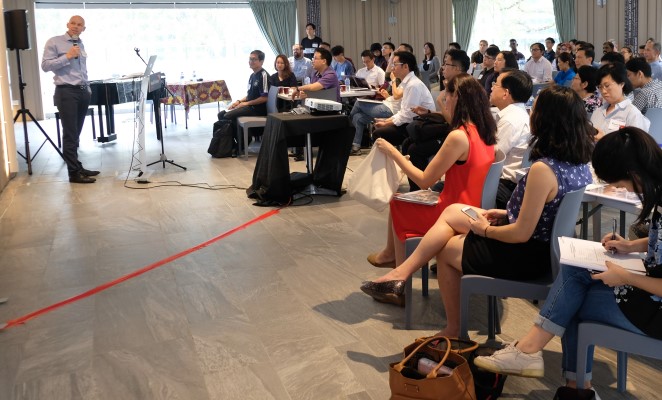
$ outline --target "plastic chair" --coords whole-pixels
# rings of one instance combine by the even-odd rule
[[[658,145],[662,146],[662,108],[648,108],[645,115],[650,121],[650,127],[648,133],[654,138]]]
[[[493,340],[498,330],[499,321],[496,300],[497,296],[531,299],[545,299],[559,271],[559,246],[557,238],[561,236],[574,236],[577,217],[585,188],[580,189],[566,193],[560,205],[552,228],[550,246],[551,270],[547,277],[531,281],[517,281],[502,279],[479,275],[466,275],[461,278],[460,338],[468,338],[469,299],[472,294],[488,294],[488,340]]]
[[[488,209],[494,208],[499,181],[505,160],[505,155],[500,151],[496,151],[495,160],[489,170],[484,182],[481,201],[481,208]],[[405,286],[405,329],[411,329],[413,292],[412,285],[412,275],[407,280]],[[421,237],[413,237],[405,239],[405,258],[408,258],[414,251],[422,239]],[[422,296],[428,297],[428,287],[429,271],[427,263],[421,268],[422,280]]]
[[[242,129],[243,131],[243,140],[245,152],[245,156],[247,159],[249,150],[248,145],[248,137],[249,129],[254,128],[265,127],[266,125],[267,117],[257,116],[246,116],[237,118],[237,139],[240,140]],[[267,114],[278,112],[277,107],[277,98],[279,87],[275,86],[271,86],[268,93],[267,103]]]
[[[595,322],[581,322],[579,326],[577,357],[577,382],[584,382],[588,351],[588,347],[592,345],[596,345],[613,349],[617,351],[617,388],[619,392],[625,392],[627,380],[627,361],[628,353],[636,354],[657,359],[662,359],[662,341],[648,336],[641,335],[603,324]]]

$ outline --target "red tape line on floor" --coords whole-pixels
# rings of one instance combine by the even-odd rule
[[[279,213],[281,209],[275,209],[261,215],[224,233],[198,245],[146,266],[133,272],[101,285],[73,297],[51,305],[23,316],[9,321],[5,324],[0,324],[0,330],[7,329],[24,323],[32,319],[69,304],[91,296],[123,282],[136,277],[208,246],[216,242],[267,218]]]

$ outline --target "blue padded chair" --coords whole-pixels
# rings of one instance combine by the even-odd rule
[[[577,217],[585,188],[576,190],[566,193],[560,204],[552,229],[550,246],[551,272],[544,278],[532,281],[516,281],[496,278],[479,275],[466,275],[461,278],[460,333],[460,338],[468,338],[469,299],[472,294],[483,294],[488,295],[488,340],[494,340],[499,321],[496,297],[510,297],[542,300],[547,297],[549,290],[559,271],[559,246],[557,238],[561,236],[574,236]]]
[[[505,155],[500,151],[496,151],[495,160],[491,166],[485,179],[483,189],[481,201],[481,208],[488,209],[494,208],[495,204],[499,181],[505,160]],[[411,329],[412,311],[412,278],[411,276],[406,280],[405,291],[405,329]],[[405,240],[405,258],[408,258],[414,251],[420,242],[421,237],[412,237]],[[422,293],[424,297],[428,297],[428,284],[429,272],[428,265],[426,264],[421,268],[422,278]]]
[[[651,124],[649,130],[649,134],[657,141],[658,145],[662,146],[662,108],[648,108],[645,115],[650,121]]]

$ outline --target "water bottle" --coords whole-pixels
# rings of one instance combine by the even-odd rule
[[[310,83],[310,77],[306,76],[304,79],[303,83],[305,84],[303,85],[309,85]]]
[[[196,81],[196,73],[194,69],[192,72],[192,81]]]
[[[183,83],[185,80],[184,72],[182,71],[180,74],[180,83]]]
[[[348,92],[350,91],[350,81],[349,77],[345,77],[344,81],[347,93]]]

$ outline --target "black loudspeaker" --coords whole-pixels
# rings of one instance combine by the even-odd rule
[[[4,12],[4,17],[6,36],[7,48],[11,50],[17,49],[22,50],[30,49],[30,44],[28,28],[27,14],[27,10],[19,10],[10,10]]]

